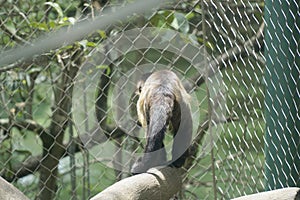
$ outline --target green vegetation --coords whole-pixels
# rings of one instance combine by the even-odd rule
[[[0,175],[12,183],[30,198],[51,199],[87,199],[101,191],[122,177],[130,176],[127,172],[121,173],[113,170],[110,154],[115,156],[118,152],[116,145],[122,152],[123,160],[119,160],[121,165],[128,166],[131,159],[129,154],[133,152],[142,152],[142,146],[132,137],[124,136],[113,140],[101,141],[104,132],[112,135],[125,130],[117,126],[115,113],[120,112],[121,103],[130,104],[131,93],[125,93],[126,101],[117,96],[115,90],[133,92],[138,67],[147,64],[154,67],[150,71],[156,70],[161,66],[169,68],[177,72],[185,83],[189,82],[192,86],[192,109],[194,113],[194,137],[198,136],[195,130],[211,115],[208,103],[208,90],[212,98],[213,90],[221,90],[226,102],[223,112],[225,118],[218,122],[207,131],[203,140],[198,146],[199,152],[184,178],[185,184],[181,193],[181,199],[214,199],[216,190],[216,198],[226,199],[263,190],[264,142],[263,138],[265,125],[263,115],[264,103],[263,66],[254,55],[249,55],[239,52],[228,58],[226,53],[235,47],[235,42],[246,49],[243,45],[254,35],[262,20],[261,1],[252,1],[250,5],[227,3],[221,5],[233,9],[215,10],[214,5],[204,5],[199,1],[181,1],[176,5],[167,5],[154,12],[131,16],[126,22],[120,22],[86,35],[81,40],[69,45],[62,45],[60,49],[50,50],[41,55],[35,55],[29,60],[19,60],[3,67],[0,72]],[[0,46],[3,51],[29,44],[39,37],[66,27],[72,27],[87,18],[91,18],[125,1],[82,1],[69,1],[61,0],[54,2],[39,0],[28,1],[4,1],[0,3]],[[116,35],[131,29],[145,27],[165,28],[179,33],[180,42],[189,45],[185,53],[178,55],[169,49],[157,49],[151,48],[135,49],[128,52],[123,49],[113,49],[109,39]],[[199,67],[201,72],[214,61],[224,54],[224,48],[226,52],[217,66],[221,72],[219,76],[223,83],[200,82]],[[208,51],[202,56],[201,67],[190,64],[195,61],[182,55],[196,51],[202,53]],[[242,25],[235,24],[231,27],[219,17],[224,14],[248,22]],[[86,90],[72,86],[84,82],[92,76],[102,77],[97,80],[89,80]],[[116,88],[121,77],[126,77],[125,84],[131,85],[132,89]],[[131,129],[125,133],[141,136],[145,133]],[[215,140],[214,147],[211,151],[209,136],[212,132]],[[134,115],[134,101],[132,106],[127,106],[125,111]],[[162,43],[171,41],[167,32],[161,39]],[[98,116],[102,131],[97,130],[94,126]],[[126,126],[133,121],[129,115],[124,116]],[[225,28],[236,31],[224,35]],[[103,84],[106,77],[110,80],[99,88],[99,82]],[[101,108],[97,115],[93,113],[97,106]],[[85,107],[85,112],[79,112],[79,106]],[[253,45],[258,54],[263,50]],[[156,35],[155,30],[148,35]],[[91,134],[95,130],[97,138]],[[213,182],[213,173],[217,179]],[[110,63],[104,62],[105,57]],[[96,106],[97,100],[101,103]],[[85,144],[82,138],[87,139]]]

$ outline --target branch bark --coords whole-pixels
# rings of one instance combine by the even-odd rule
[[[108,139],[115,139],[121,137],[126,134],[122,129],[115,125],[108,124],[107,119],[108,102],[109,90],[111,82],[111,79],[114,71],[114,67],[111,63],[108,68],[103,71],[103,73],[100,78],[98,85],[98,89],[97,93],[95,109],[96,115],[99,125]],[[109,52],[108,48],[110,47],[106,46],[106,52]],[[110,53],[106,54],[110,57]]]
[[[25,195],[16,188],[1,177],[0,178],[0,194],[1,200],[29,200]]]
[[[234,200],[264,200],[268,199],[277,200],[300,200],[300,188],[294,187],[290,187],[292,188],[287,188],[279,189],[271,191],[263,192],[255,194],[245,196],[233,199]]]
[[[126,178],[114,184],[92,198],[91,200],[116,200],[114,199],[123,200],[142,200],[165,199],[169,199],[181,189],[182,181],[182,174],[184,173],[182,169],[166,167],[161,169],[153,168],[144,173]]]

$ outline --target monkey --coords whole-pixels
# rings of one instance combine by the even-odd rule
[[[131,118],[132,118],[136,125],[138,125],[140,127],[142,126],[139,120],[138,121],[137,112],[137,101],[140,95],[142,86],[143,86],[146,80],[152,73],[150,72],[143,74],[139,78],[137,82],[135,91],[132,94],[130,98],[130,107],[129,109]]]
[[[190,105],[190,96],[186,91],[177,75],[173,72],[169,70],[160,70],[142,77],[142,80],[138,82],[137,89],[139,97],[137,103],[137,112],[139,124],[145,129],[146,135],[146,143],[143,156],[138,159],[132,166],[131,171],[134,174],[146,172],[150,168],[160,166],[168,165],[172,167],[181,168],[184,164],[186,159],[189,155],[189,146],[191,142],[192,134],[192,119]],[[170,128],[173,136],[172,155],[172,160],[167,163],[166,154],[163,141],[168,128]]]

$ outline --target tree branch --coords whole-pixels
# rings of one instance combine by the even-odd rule
[[[114,70],[114,65],[110,64],[103,72],[101,76],[98,84],[98,88],[96,100],[95,109],[97,119],[100,126],[107,138],[111,139],[115,139],[120,137],[126,134],[123,130],[118,127],[117,126],[108,124],[107,119],[108,102],[109,90],[111,82],[111,80]],[[104,47],[106,48],[106,52],[109,52],[109,46],[107,45]],[[110,54],[111,53],[107,53],[108,56],[111,61]]]
[[[43,156],[39,155],[37,156],[32,156],[28,158],[23,162],[12,165],[12,169],[10,169],[11,173],[9,174],[0,174],[5,179],[10,182],[28,175],[33,173],[37,171],[41,163]],[[80,137],[74,139],[76,142],[74,149],[75,153],[80,151],[84,146],[85,148],[86,141],[90,141],[87,148],[90,148],[94,146],[102,143],[107,142],[107,137],[100,132],[99,129],[95,129],[92,133],[88,133],[80,136]],[[9,128],[14,127],[20,129],[26,129],[32,131],[39,135],[43,132],[45,132],[45,134],[49,134],[46,129],[45,129],[39,125],[35,124],[35,122],[27,122],[28,120],[23,121],[15,123],[12,125],[9,124],[8,120],[3,120],[3,118],[0,122],[0,129],[8,130]],[[69,142],[68,144],[61,144],[62,149],[61,153],[63,157],[67,157],[70,146]]]
[[[264,200],[268,199],[277,200],[299,200],[300,198],[300,188],[294,187],[290,187],[292,188],[287,188],[279,189],[271,191],[263,192],[245,196],[233,199],[234,200]]]
[[[1,184],[0,191],[0,195],[1,199],[5,200],[12,199],[25,200],[29,200],[26,196],[15,187],[9,183],[1,177],[0,178],[0,186]]]
[[[252,50],[256,51],[261,50],[264,46],[263,42],[263,38],[264,22],[263,22],[260,27],[256,34],[244,43],[230,49],[224,53],[218,56],[209,63],[209,71],[204,74],[197,74],[192,77],[190,82],[188,83],[184,83],[185,88],[189,91],[196,86],[198,86],[202,85],[205,81],[205,75],[209,77],[210,77],[215,74],[217,70],[221,70],[224,69],[229,61],[233,62],[238,61],[237,58],[241,58],[249,56],[248,52],[250,47]]]
[[[49,64],[50,60],[49,56],[45,55],[40,55],[38,56],[37,56],[32,59],[25,60],[23,59],[18,60],[18,61],[8,65],[4,66],[3,65],[0,69],[0,73],[4,72],[17,68],[21,68],[26,69],[30,66],[34,64],[36,64],[38,66],[47,66]]]
[[[197,134],[195,138],[192,142],[190,149],[190,155],[185,164],[184,167],[186,169],[192,168],[193,165],[199,150],[199,146],[202,142],[205,135],[208,129],[210,124],[208,119],[201,124],[200,123],[197,130]],[[228,123],[233,121],[237,121],[238,119],[234,117],[227,117],[225,123]],[[219,121],[218,123],[220,123]]]
[[[181,177],[184,172],[181,168],[174,168],[166,167],[161,169],[153,168],[144,173],[126,178],[114,184],[92,198],[91,200],[111,200],[115,199],[122,200],[142,200],[165,199],[169,199],[181,189],[182,181],[182,177]]]
[[[45,128],[36,122],[32,120],[28,120],[20,121],[21,120],[14,121],[11,123],[10,124],[9,119],[0,119],[0,129],[8,130],[12,128],[13,127],[18,128],[16,129],[22,130],[26,129],[26,130],[34,132],[38,134],[44,134],[42,133],[47,132]]]
[[[0,19],[1,28],[2,28],[4,32],[10,36],[10,38],[16,39],[15,40],[17,43],[31,45],[31,43],[25,40],[21,37],[19,36],[8,28],[4,22]]]

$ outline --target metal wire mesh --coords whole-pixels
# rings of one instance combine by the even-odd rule
[[[266,139],[266,113],[272,112],[284,113],[282,119],[267,116],[272,121],[285,130],[291,128],[291,148],[283,149],[283,153],[293,156],[295,161],[292,167],[299,174],[299,96],[299,37],[288,38],[270,34],[286,45],[286,49],[276,49],[272,46],[265,45],[263,31],[265,27],[264,12],[281,17],[287,27],[276,26],[273,20],[266,25],[299,34],[299,4],[295,1],[279,1],[289,6],[290,12],[285,14],[280,8],[276,14],[265,8],[265,2],[260,0],[239,1],[183,0],[168,2],[144,13],[135,14],[116,22],[112,19],[111,23],[100,29],[83,29],[81,25],[96,22],[101,23],[101,18],[111,12],[115,15],[129,4],[125,1],[50,1],[38,0],[22,1],[0,1],[0,42],[3,58],[15,61],[10,63],[1,62],[0,77],[1,81],[0,124],[0,174],[31,199],[88,199],[117,181],[130,175],[130,169],[133,163],[141,154],[145,145],[144,130],[137,125],[136,102],[138,98],[135,94],[136,84],[142,74],[168,68],[176,73],[192,97],[191,103],[193,122],[193,153],[185,166],[186,170],[182,191],[175,197],[181,199],[229,199],[247,194],[255,193],[265,190],[267,176],[265,169],[272,168],[266,162],[265,151]],[[283,80],[290,80],[296,87],[273,86],[283,95],[290,94],[293,102],[289,104],[280,96],[273,96],[278,100],[279,104],[265,104],[266,87],[275,84],[272,79],[265,81],[265,75],[270,73],[266,67],[264,52],[275,49],[275,56],[270,59],[271,63],[277,61],[280,54],[292,54],[294,61],[288,66],[282,63],[280,71],[274,72],[279,75],[288,68],[292,71],[284,74]],[[50,40],[56,33],[66,42],[55,48],[48,45]],[[170,155],[172,140],[171,136],[167,136],[165,146]],[[272,162],[286,162],[278,155],[272,154]],[[299,186],[299,177],[290,184]],[[79,30],[85,34],[72,37]],[[290,115],[292,119],[292,126],[287,126]],[[284,167],[275,169],[285,173]],[[38,44],[40,49],[32,51]],[[22,52],[28,56],[22,59]],[[280,135],[277,131],[273,137]],[[21,54],[17,56],[17,49]]]

